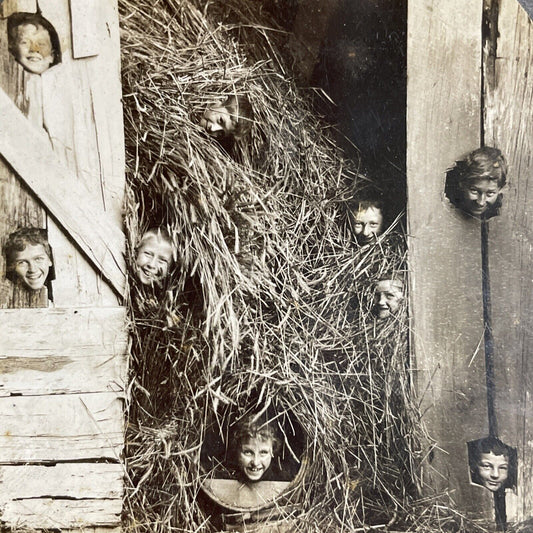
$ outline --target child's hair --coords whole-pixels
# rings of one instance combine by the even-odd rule
[[[138,249],[148,240],[155,237],[155,238],[160,239],[172,244],[172,239],[167,229],[163,227],[151,227],[143,233],[141,238],[138,242],[135,247],[136,251]]]
[[[364,211],[371,207],[380,210],[382,215],[384,215],[384,204],[383,200],[376,198],[356,198],[349,202],[349,207],[351,211],[355,213],[359,211]]]
[[[503,155],[499,149],[492,147],[486,146],[477,149],[471,152],[463,159],[456,162],[454,167],[448,170],[446,179],[445,190],[445,194],[452,204],[457,207],[460,207],[463,197],[462,185],[481,180],[488,180],[496,182],[499,189],[503,188],[506,183],[508,170],[506,161]],[[498,214],[502,203],[500,192],[495,203],[488,208],[487,212],[484,216],[487,218]]]
[[[235,424],[235,428],[231,439],[233,451],[237,455],[242,444],[251,439],[256,438],[262,440],[270,440],[272,443],[272,449],[274,456],[278,453],[281,447],[281,443],[278,437],[275,429],[270,423],[260,419],[256,420],[255,419],[254,415],[248,415]]]
[[[507,445],[496,437],[489,436],[478,440],[469,442],[468,444],[469,460],[469,464],[472,482],[483,486],[483,482],[480,476],[478,467],[481,461],[481,455],[491,453],[497,456],[504,456],[508,462],[508,477],[505,483],[504,488],[513,487],[516,483],[517,454],[515,449]]]
[[[31,24],[35,26],[42,26],[49,34],[53,52],[54,54],[54,59],[50,66],[52,66],[61,63],[61,52],[60,41],[57,32],[51,23],[39,13],[17,12],[8,17],[8,23],[7,27],[8,35],[8,48],[9,52],[15,55],[16,51],[18,32],[18,26],[25,24]]]
[[[45,229],[30,227],[23,227],[10,234],[3,248],[4,254],[6,258],[6,277],[12,281],[15,281],[14,263],[16,253],[24,250],[28,244],[33,245],[41,244],[53,264],[52,253],[47,237],[47,233]],[[49,280],[53,280],[53,270],[49,275]]]
[[[239,139],[245,136],[250,131],[253,120],[253,109],[247,96],[245,95],[230,95],[221,105],[226,108],[235,121],[235,129],[232,135],[235,139]]]

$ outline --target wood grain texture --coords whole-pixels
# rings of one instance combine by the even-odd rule
[[[499,147],[509,161],[509,184],[505,191],[501,216],[490,221],[489,243],[495,353],[496,409],[501,438],[508,444],[518,448],[519,458],[518,492],[515,506],[508,509],[508,519],[521,520],[533,515],[533,487],[531,483],[533,472],[533,403],[531,395],[533,388],[533,364],[531,357],[533,350],[533,205],[533,86],[531,79],[533,68],[533,29],[531,20],[516,0],[501,0],[499,4],[498,33],[494,78],[487,77],[485,131],[486,144]]]
[[[0,91],[0,152],[27,185],[43,203],[65,231],[69,234],[71,239],[86,255],[94,265],[112,285],[120,296],[124,288],[124,261],[122,255],[125,240],[122,231],[109,221],[105,215],[99,212],[88,202],[80,202],[87,190],[81,182],[74,188],[75,176],[59,162],[50,145],[42,136],[42,132],[31,125],[3,91]],[[32,151],[25,150],[29,143],[32,147]],[[54,183],[54,188],[50,188],[49,183]]]
[[[0,336],[3,340],[0,346],[0,396],[16,394],[34,395],[85,392],[124,391],[127,375],[127,353],[128,339],[124,328],[125,308],[66,309],[28,310],[21,313],[17,310],[0,310]]]
[[[118,461],[123,447],[123,401],[120,394],[110,392],[90,394],[0,398],[0,464],[21,463],[36,463],[60,461],[105,459]]]
[[[72,49],[72,54],[75,59],[83,58],[98,55],[101,48],[104,27],[101,15],[101,0],[96,0],[90,3],[83,0],[69,0],[71,19]]]
[[[48,498],[16,501],[8,502],[3,509],[2,520],[6,523],[15,525],[19,527],[26,527],[39,529],[52,528],[62,529],[81,528],[85,531],[85,526],[115,526],[120,523],[122,503],[121,499],[102,500],[98,499],[76,500],[65,500]]]
[[[445,172],[458,158],[480,145],[481,95],[481,43],[482,1],[466,2],[459,0],[414,0],[409,2],[408,40],[407,156],[408,210],[410,262],[413,364],[424,421],[437,446],[424,465],[428,493],[447,491],[459,509],[477,516],[492,516],[492,500],[487,491],[469,484],[466,442],[487,435],[487,423],[483,346],[480,232],[479,221],[463,217],[444,197]]]
[[[44,210],[4,161],[0,159],[0,196],[2,209],[0,209],[0,243],[2,246],[10,233],[23,226],[46,227],[46,219]],[[22,69],[9,53],[0,55],[0,85],[19,106],[29,119],[42,124],[42,97],[38,77],[26,78],[22,73]],[[48,300],[46,291],[33,292],[28,290],[21,285],[13,283],[5,278],[5,257],[0,253],[0,271],[2,275],[0,281],[0,308],[22,307],[48,307]],[[7,50],[7,20],[0,20],[0,50]],[[3,5],[4,9],[10,12],[17,7],[12,1],[10,5]]]
[[[120,499],[123,495],[122,481],[124,476],[124,468],[121,464],[101,463],[76,463],[72,464],[59,464],[51,466],[30,466],[26,465],[8,466],[0,466],[0,507],[8,501],[15,500],[28,500],[38,498],[106,499]]]

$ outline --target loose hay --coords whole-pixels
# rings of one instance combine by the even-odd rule
[[[370,185],[334,144],[328,127],[313,115],[310,96],[295,89],[279,51],[286,35],[261,11],[259,2],[182,0],[121,0],[124,100],[130,189],[126,208],[131,264],[134,259],[134,244],[145,228],[166,225],[178,250],[177,266],[166,288],[148,292],[131,277],[132,385],[127,443],[128,485],[126,520],[129,531],[209,531],[220,527],[200,486],[205,475],[198,460],[208,420],[225,417],[229,408],[237,412],[271,403],[277,413],[288,413],[299,421],[307,447],[305,477],[288,499],[301,507],[293,531],[353,531],[365,523],[379,526],[406,521],[417,494],[420,426],[407,369],[407,329],[405,304],[390,321],[378,322],[372,315],[373,281],[386,272],[405,278],[405,244],[398,219],[374,247],[360,248],[353,242],[347,221],[347,200]],[[249,96],[256,116],[249,142],[237,142],[228,154],[197,125],[207,104],[241,92]]]

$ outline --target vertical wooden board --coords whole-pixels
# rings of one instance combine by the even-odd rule
[[[482,0],[467,2],[460,0],[414,0],[409,2],[408,38],[407,154],[408,212],[411,285],[412,339],[417,387],[426,426],[437,445],[424,467],[428,492],[448,490],[459,509],[479,515],[492,516],[492,507],[486,491],[469,484],[466,441],[487,435],[481,281],[480,222],[463,216],[444,199],[445,170],[464,154],[480,146],[481,44]]]
[[[84,0],[69,0],[71,19],[72,44],[73,56],[75,59],[93,56],[98,54],[101,48],[102,35],[101,16],[101,0],[93,0],[93,2],[88,2]]]
[[[53,23],[61,38],[63,49],[63,62],[42,75],[43,93],[43,120],[55,152],[63,164],[73,171],[85,190],[83,201],[93,204],[97,213],[107,211],[113,215],[109,218],[120,228],[121,207],[116,203],[108,207],[106,200],[106,181],[100,161],[99,135],[95,123],[91,90],[91,82],[86,72],[85,62],[73,60],[70,47],[73,42],[70,37],[71,21],[67,2],[42,1],[41,7],[45,16]],[[55,301],[60,307],[86,305],[116,305],[116,297],[108,286],[87,262],[83,256],[52,221],[50,231],[55,243],[57,270],[57,281],[55,285]],[[123,144],[120,138],[116,138],[104,149],[123,153]],[[120,97],[111,104],[121,113]],[[117,178],[124,184],[124,172]],[[114,75],[119,80],[119,73]]]
[[[499,8],[495,71],[493,77],[488,72],[486,79],[485,139],[487,144],[499,147],[509,161],[509,185],[504,192],[504,202],[500,217],[491,220],[489,243],[491,284],[495,349],[496,407],[501,439],[518,448],[519,468],[517,505],[514,516],[508,512],[508,519],[520,520],[533,515],[533,487],[531,483],[533,472],[533,402],[531,396],[533,388],[533,363],[530,358],[533,350],[533,198],[533,84],[530,79],[533,68],[533,33],[532,22],[516,0],[500,0]]]

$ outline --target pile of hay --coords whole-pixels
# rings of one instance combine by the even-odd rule
[[[289,499],[299,507],[298,531],[333,531],[358,528],[365,523],[383,525],[409,519],[411,501],[417,496],[420,425],[412,397],[407,358],[407,328],[405,303],[391,320],[377,321],[372,314],[374,281],[384,274],[405,279],[405,242],[398,220],[374,246],[358,248],[350,232],[348,200],[371,184],[336,146],[328,126],[312,113],[311,98],[293,85],[279,51],[286,35],[269,20],[260,3],[243,0],[120,0],[125,122],[130,188],[126,215],[131,265],[139,235],[150,226],[166,226],[174,241],[179,259],[166,287],[159,291],[145,290],[131,277],[132,380],[127,443],[128,486],[126,523],[131,531],[210,531],[220,526],[200,487],[206,474],[198,461],[208,422],[227,413],[269,408],[298,420],[306,448],[306,475]],[[247,94],[256,114],[251,134],[228,154],[197,125],[207,105],[230,94]]]

